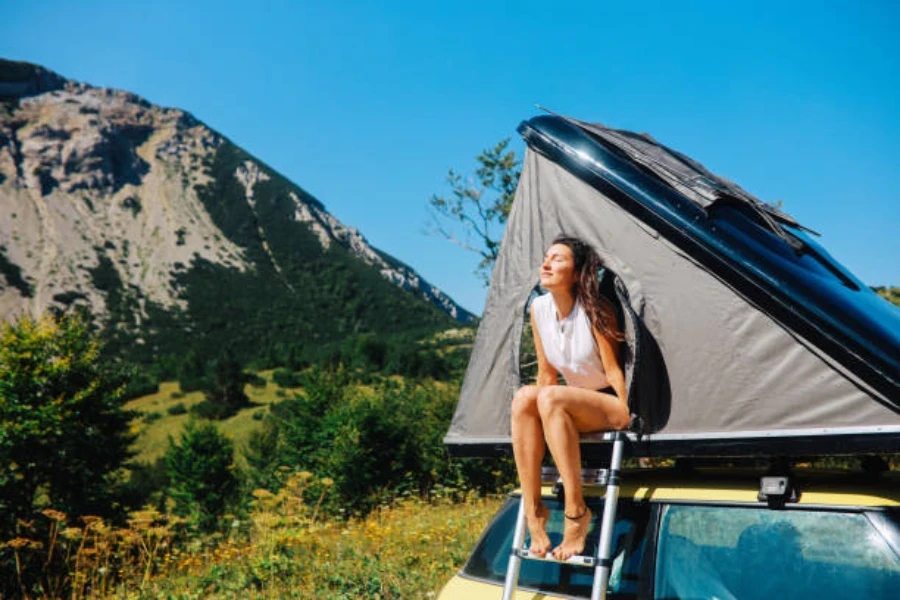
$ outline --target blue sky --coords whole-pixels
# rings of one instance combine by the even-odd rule
[[[480,313],[486,292],[473,274],[477,257],[427,233],[427,200],[434,192],[444,192],[447,169],[472,172],[476,153],[504,137],[514,137],[518,122],[536,114],[535,102],[567,115],[649,133],[767,201],[778,201],[802,223],[822,233],[821,244],[866,283],[900,285],[900,65],[900,4],[893,2],[585,2],[340,2],[209,2],[33,1],[0,0],[0,57],[37,62],[69,78],[135,92],[154,103],[186,109],[317,197],[338,219],[361,230],[371,243],[403,260],[472,311]]]

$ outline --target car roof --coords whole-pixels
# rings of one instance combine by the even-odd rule
[[[728,469],[716,468],[697,468],[686,470],[671,468],[624,470],[620,480],[619,497],[651,502],[728,503],[743,503],[759,505],[760,477],[766,474],[765,470],[741,468]],[[841,508],[900,507],[900,472],[893,471],[872,475],[866,473],[835,470],[795,470],[789,477],[799,493],[799,501],[788,506],[812,506]],[[585,495],[591,497],[603,496],[605,485],[584,483]],[[545,484],[543,491],[544,496],[553,496],[553,486]]]

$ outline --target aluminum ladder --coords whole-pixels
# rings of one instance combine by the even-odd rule
[[[612,563],[611,548],[619,490],[619,480],[626,434],[622,431],[614,431],[604,435],[604,439],[611,439],[613,444],[610,466],[607,472],[605,497],[600,534],[595,556],[581,555],[572,556],[567,561],[559,561],[549,556],[543,557],[532,556],[524,546],[526,527],[524,503],[520,501],[510,556],[503,591],[503,600],[512,600],[518,585],[519,572],[523,560],[537,560],[563,563],[585,568],[594,568],[594,573],[591,600],[606,600],[607,591]]]

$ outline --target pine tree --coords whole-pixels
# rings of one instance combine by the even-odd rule
[[[191,419],[182,432],[178,443],[169,437],[169,447],[165,455],[166,468],[169,481],[168,496],[174,500],[176,514],[188,517],[201,528],[210,529],[214,527],[218,518],[224,514],[236,491],[238,482],[233,455],[233,444],[211,423],[200,423]]]

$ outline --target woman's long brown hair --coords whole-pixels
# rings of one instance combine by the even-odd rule
[[[574,293],[576,301],[580,301],[586,312],[593,327],[604,337],[620,342],[624,340],[624,336],[618,325],[615,310],[611,302],[600,293],[599,284],[597,273],[604,265],[596,251],[588,244],[578,238],[562,234],[556,237],[551,244],[563,244],[572,250],[574,262],[576,278]]]

